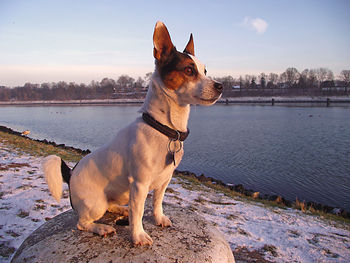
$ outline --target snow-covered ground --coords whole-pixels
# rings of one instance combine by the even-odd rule
[[[176,204],[196,212],[215,224],[224,234],[230,244],[233,251],[250,251],[265,255],[265,259],[274,262],[350,262],[350,231],[339,227],[335,223],[326,221],[314,216],[306,215],[296,210],[267,207],[261,204],[228,197],[221,193],[201,185],[195,185],[177,176],[169,186],[165,198],[165,202]],[[34,157],[8,147],[6,144],[0,142],[0,262],[8,262],[9,258],[27,236],[47,220],[70,208],[67,188],[65,188],[64,197],[58,205],[50,195],[40,167],[42,158]]]
[[[336,227],[334,223],[326,221],[311,215],[306,215],[300,211],[293,209],[286,209],[271,207],[267,207],[262,204],[256,203],[249,203],[248,201],[235,199],[228,197],[221,193],[201,185],[200,189],[190,190],[186,189],[186,181],[179,184],[182,178],[176,178],[175,182],[170,185],[171,191],[166,196],[165,201],[187,207],[193,209],[213,223],[223,232],[233,251],[243,249],[247,249],[253,251],[265,252],[265,258],[274,262],[350,262],[350,231]]]
[[[41,158],[37,158],[10,148],[0,142],[0,262],[7,262],[10,260],[6,257],[11,255],[31,232],[44,223],[45,221],[70,208],[67,189],[64,192],[64,196],[59,205],[49,194],[48,189],[41,171]]]

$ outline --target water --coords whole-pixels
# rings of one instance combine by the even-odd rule
[[[328,205],[342,207],[350,211],[350,108],[340,107],[294,107],[233,105],[231,106],[217,105],[212,107],[192,107],[189,125],[191,133],[185,144],[185,154],[178,170],[187,170],[219,179],[227,183],[242,184],[246,187],[265,193],[281,195],[291,200],[295,199],[319,202]],[[140,106],[100,106],[16,107],[0,107],[0,124],[21,131],[27,129],[31,130],[30,138],[46,139],[76,147],[93,150],[111,139],[117,131],[140,115],[137,111]]]

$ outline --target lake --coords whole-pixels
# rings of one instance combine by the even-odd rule
[[[326,205],[350,209],[350,107],[302,107],[235,105],[217,105],[210,107],[192,106],[189,124],[191,134],[184,144],[185,155],[178,169],[190,171],[219,179],[227,183],[240,184],[263,193],[281,195],[290,200],[302,200],[319,202]],[[83,149],[93,150],[112,139],[119,130],[140,115],[137,111],[141,106],[114,106],[25,106],[21,107],[10,106],[0,107],[0,124],[21,131],[29,129],[31,138],[50,140]]]

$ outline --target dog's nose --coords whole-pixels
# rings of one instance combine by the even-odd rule
[[[215,82],[214,85],[215,89],[221,93],[222,93],[223,87],[223,85],[221,83],[217,82]]]

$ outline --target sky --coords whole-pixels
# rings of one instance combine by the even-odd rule
[[[169,31],[173,42],[179,51],[183,51],[189,39],[189,35],[193,32],[196,56],[206,65],[209,76],[217,77],[229,75],[236,77],[247,74],[274,73],[281,73],[291,66],[301,71],[307,68],[325,67],[331,69],[337,77],[342,69],[350,69],[350,0],[242,0],[160,1],[74,0],[0,0],[0,85],[14,87],[28,82],[37,83],[64,81],[89,84],[92,80],[100,81],[105,77],[116,79],[124,73],[136,78],[154,70],[153,45],[152,39],[155,23],[159,20],[165,23]]]

